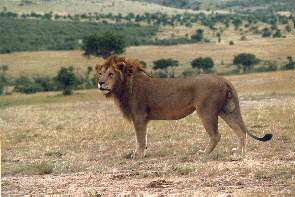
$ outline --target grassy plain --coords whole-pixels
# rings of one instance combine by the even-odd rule
[[[1,157],[2,195],[17,194],[65,194],[74,195],[123,194],[127,195],[138,194],[180,194],[184,195],[227,194],[235,196],[295,194],[295,164],[294,134],[295,126],[295,71],[278,72],[254,74],[226,77],[233,82],[239,93],[241,100],[241,106],[245,121],[248,127],[259,135],[270,132],[274,134],[273,140],[265,143],[255,141],[249,137],[247,141],[247,153],[243,159],[234,157],[231,153],[231,149],[237,145],[237,136],[220,120],[221,142],[210,156],[200,155],[197,150],[203,149],[209,140],[196,114],[177,121],[155,121],[150,123],[148,131],[148,148],[147,157],[142,160],[130,160],[125,157],[134,147],[135,139],[132,125],[122,118],[118,110],[111,100],[107,100],[95,90],[79,91],[68,97],[62,97],[59,92],[41,93],[30,95],[13,94],[8,96],[0,97],[0,127],[3,131],[2,136]]]
[[[287,62],[287,56],[291,56],[295,54],[295,49],[294,45],[295,39],[294,35],[286,38],[272,39],[273,38],[263,39],[257,39],[246,41],[235,41],[235,45],[230,45],[226,42],[220,43],[188,44],[184,45],[164,46],[145,46],[129,47],[126,51],[124,55],[130,58],[136,58],[145,61],[148,65],[152,66],[152,62],[158,59],[165,58],[171,58],[179,60],[181,65],[178,69],[178,73],[190,67],[190,61],[195,58],[200,57],[212,57],[215,63],[217,72],[223,72],[232,69],[231,65],[234,56],[240,53],[252,53],[262,60],[268,60],[276,62],[276,64],[281,65]],[[17,77],[21,75],[55,75],[58,70],[61,66],[73,66],[84,71],[89,66],[94,65],[98,62],[102,62],[102,59],[94,58],[93,57],[89,59],[83,56],[81,51],[45,51],[43,52],[24,52],[8,54],[0,54],[0,62],[9,66],[9,72],[13,77]],[[224,65],[220,65],[223,60]]]

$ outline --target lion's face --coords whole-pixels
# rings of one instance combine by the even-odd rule
[[[97,65],[96,68],[97,79],[98,89],[106,96],[111,96],[113,92],[114,94],[115,89],[119,84],[121,81],[121,73],[116,69],[112,66],[103,66]]]

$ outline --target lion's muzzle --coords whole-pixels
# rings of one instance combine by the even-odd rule
[[[99,91],[101,91],[104,95],[108,94],[111,90],[111,89],[105,86],[105,83],[98,83],[98,87]]]

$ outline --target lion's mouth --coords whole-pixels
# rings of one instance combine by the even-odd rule
[[[111,89],[107,88],[100,87],[99,90],[105,95],[111,92]]]

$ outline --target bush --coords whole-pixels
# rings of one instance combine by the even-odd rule
[[[191,39],[197,42],[200,42],[204,40],[204,30],[202,29],[197,29],[195,34],[191,36]]]
[[[279,38],[283,37],[283,36],[280,30],[278,30],[273,34],[273,38]]]
[[[0,65],[0,96],[5,94],[4,90],[7,85],[9,85],[9,81],[7,73],[8,67],[7,65]]]
[[[23,76],[19,77],[21,78],[16,79],[15,84],[16,85],[15,89],[18,93],[19,92],[27,94],[30,94],[38,92],[43,91],[43,87],[39,84],[37,83],[31,78]]]
[[[207,57],[203,58],[202,57],[194,59],[191,63],[192,68],[196,68],[204,70],[202,71],[208,73],[209,73],[214,66],[214,62],[212,58],[211,57]]]
[[[55,80],[49,77],[36,77],[34,80],[36,84],[38,84],[42,87],[43,91],[54,91],[58,90],[58,85],[56,81],[53,81]]]
[[[56,79],[63,91],[63,95],[71,95],[73,93],[73,89],[78,85],[79,81],[79,80],[73,71],[73,67],[69,67],[69,68],[62,67],[59,71],[57,76]]]
[[[244,35],[239,39],[242,41],[246,41],[247,39],[248,38]]]
[[[263,66],[255,68],[254,72],[269,72],[276,71],[277,70],[277,66],[275,65],[271,65],[269,66]]]
[[[259,61],[254,54],[244,53],[242,53],[234,57],[233,64],[237,65],[238,67],[238,69],[240,69],[240,65],[242,65],[243,72],[247,72],[251,70],[252,70],[253,65],[257,64]]]
[[[104,58],[106,58],[114,54],[120,54],[124,52],[126,47],[127,47],[125,39],[125,37],[121,34],[114,32],[106,32],[102,34],[97,34],[86,37],[83,41],[84,45],[83,46],[84,54],[88,56],[92,55],[97,56],[101,56]]]
[[[165,75],[169,76],[168,69],[170,67],[172,71],[171,73],[171,77],[174,77],[174,68],[178,66],[179,64],[180,63],[176,60],[170,58],[168,59],[160,59],[153,62],[154,66],[153,68],[154,70],[158,70],[158,69],[162,70],[167,74]]]
[[[286,70],[295,69],[295,61],[293,61],[293,57],[292,56],[288,56],[287,59],[288,59],[288,63],[281,69]]]
[[[272,35],[272,31],[270,29],[266,28],[265,27],[262,31],[262,37],[270,37]]]
[[[41,85],[37,83],[33,83],[29,84],[26,84],[18,87],[17,90],[19,92],[27,94],[32,94],[34,93],[43,91],[43,89]]]

